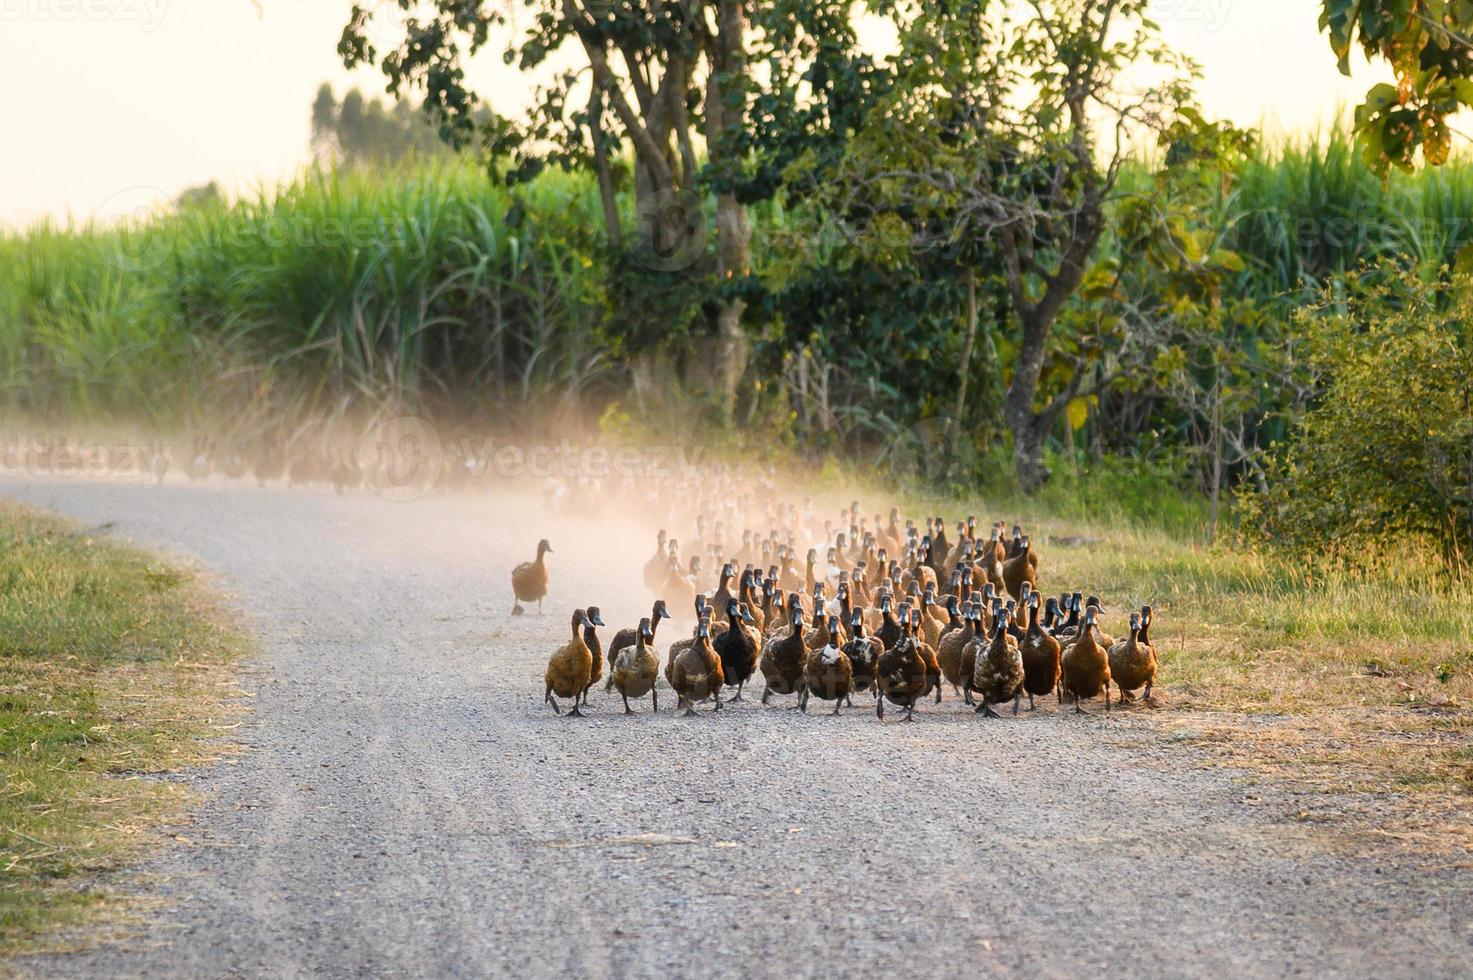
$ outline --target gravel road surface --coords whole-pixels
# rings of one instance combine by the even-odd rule
[[[197,777],[205,802],[185,845],[170,845],[144,868],[162,900],[147,929],[118,946],[20,962],[25,974],[74,977],[685,976],[980,976],[1466,976],[1473,967],[1469,874],[1381,853],[1355,858],[1332,843],[1334,828],[1295,819],[1305,802],[1205,766],[1190,750],[1150,736],[1146,718],[1074,717],[1045,704],[1035,716],[981,720],[952,697],[911,724],[877,722],[867,700],[838,718],[749,703],[694,719],[621,712],[616,696],[594,693],[590,718],[555,717],[542,703],[541,673],[574,605],[600,604],[611,631],[648,612],[639,569],[653,546],[646,533],[587,519],[549,519],[534,501],[438,497],[412,502],[220,484],[140,486],[7,480],[0,493],[111,527],[110,534],[198,559],[235,594],[261,640],[259,655],[242,673],[254,712],[238,734],[246,753]],[[548,536],[555,547],[547,615],[512,619],[508,569]]]

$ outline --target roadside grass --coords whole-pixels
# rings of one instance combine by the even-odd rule
[[[63,521],[16,505],[0,504],[0,873],[0,955],[42,948],[56,929],[92,921],[124,907],[99,875],[128,866],[157,836],[160,823],[179,817],[191,799],[187,788],[159,777],[213,759],[225,751],[218,739],[239,713],[228,667],[245,645],[203,583],[192,573]]]
[[[1473,845],[1468,795],[1473,792],[1473,582],[1448,577],[1432,556],[1413,548],[1380,557],[1367,574],[1318,569],[1269,551],[1207,546],[1204,535],[1162,530],[1106,512],[1100,519],[1052,514],[1049,506],[1023,500],[921,499],[911,501],[910,513],[978,516],[981,525],[1000,518],[1024,524],[1040,549],[1040,585],[1046,595],[1076,590],[1102,598],[1105,632],[1121,635],[1130,612],[1148,601],[1155,611],[1152,636],[1159,658],[1159,712],[1137,706],[1176,740],[1196,743],[1221,763],[1292,781],[1301,790],[1380,795],[1396,832],[1433,847]]]

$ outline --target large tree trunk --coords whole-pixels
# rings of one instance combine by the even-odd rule
[[[595,84],[591,89],[589,108],[589,129],[595,164],[595,169],[608,239],[611,246],[617,250],[623,244],[616,196],[602,123],[603,103],[603,91]]]
[[[955,460],[965,412],[968,386],[971,370],[971,363],[978,323],[978,311],[975,270],[968,268],[966,272],[966,284],[967,290],[965,332],[959,367],[959,378],[947,435],[947,453],[949,462]]]
[[[1018,357],[1014,367],[1014,376],[1004,398],[1003,415],[1013,437],[1013,452],[1016,477],[1023,491],[1030,494],[1047,480],[1049,473],[1043,462],[1043,447],[1052,419],[1044,420],[1034,409],[1045,356],[1046,343],[1052,318],[1047,322],[1041,321],[1036,311],[1026,311],[1022,317],[1023,335]]]
[[[711,161],[718,169],[735,176],[741,165],[734,139],[744,124],[746,61],[744,9],[741,0],[719,0],[715,35],[708,53],[710,62],[706,99],[706,134]],[[733,419],[739,386],[747,364],[747,341],[740,322],[747,303],[741,299],[723,299],[717,311],[717,368],[721,416],[729,422]],[[750,227],[746,210],[732,193],[718,194],[716,206],[717,272],[722,283],[748,274],[750,263]]]
[[[1043,448],[1048,431],[1030,411],[1026,419],[1015,418],[1011,413],[1005,413],[1014,438],[1013,457],[1016,477],[1022,489],[1030,494],[1048,480],[1050,473],[1043,461]]]
[[[723,419],[730,420],[735,410],[739,386],[746,369],[748,357],[747,341],[741,321],[747,303],[740,299],[727,299],[719,305],[716,318],[717,334],[717,370],[721,411]],[[746,275],[749,264],[750,228],[745,208],[732,195],[720,195],[717,202],[717,245],[718,271],[722,281]]]

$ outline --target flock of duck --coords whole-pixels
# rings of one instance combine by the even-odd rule
[[[656,712],[661,670],[655,635],[673,607],[694,610],[694,629],[668,647],[662,674],[686,716],[701,702],[711,702],[715,711],[738,700],[760,671],[763,705],[776,696],[796,696],[796,706],[806,712],[813,698],[852,708],[854,695],[870,693],[880,720],[888,703],[902,709],[907,722],[925,700],[940,704],[946,684],[979,713],[996,718],[995,706],[1011,702],[1015,716],[1025,695],[1033,711],[1036,697],[1052,694],[1082,714],[1081,702],[1102,696],[1108,713],[1113,685],[1119,701],[1133,701],[1138,690],[1150,701],[1157,669],[1150,605],[1130,613],[1127,634],[1117,638],[1103,632],[1099,599],[1076,592],[1045,596],[1038,588],[1039,551],[1020,527],[995,522],[982,537],[974,517],[958,523],[952,540],[942,518],[902,522],[898,508],[870,523],[853,503],[834,521],[817,522],[807,501],[801,514],[792,505],[768,504],[768,526],[793,528],[789,533],[744,531],[740,550],[724,558],[719,544],[727,523],[696,512],[696,546],[683,564],[678,542],[660,530],[655,552],[644,565],[644,581],[658,598],[636,627],[618,630],[606,648],[597,631],[605,624],[598,606],[572,611],[569,640],[551,654],[545,671],[545,702],[561,715],[558,699],[572,700],[570,715],[580,716],[596,683],[621,697],[626,714],[631,700],[649,696]],[[513,569],[514,615],[547,596],[549,541],[542,540],[535,559]],[[817,540],[800,571],[794,542],[802,532]],[[702,574],[702,554],[712,557],[713,577]]]

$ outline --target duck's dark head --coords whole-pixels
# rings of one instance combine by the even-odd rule
[[[744,602],[739,604],[738,614],[743,622],[749,625],[755,624],[755,619],[751,614],[747,604]]]
[[[638,629],[638,635],[646,642],[652,641],[654,637],[651,621],[649,618],[641,618]]]
[[[728,622],[736,622],[740,615],[740,602],[735,598],[728,598],[725,611],[727,616]]]
[[[702,639],[709,639],[710,633],[710,618],[702,617],[699,621],[697,629],[697,636]]]
[[[657,621],[663,619],[670,619],[671,615],[668,611],[665,600],[661,599],[657,599],[654,604],[652,611],[652,618]]]
[[[589,606],[586,612],[587,619],[592,626],[604,626],[605,623],[601,616],[600,608],[594,606]]]

